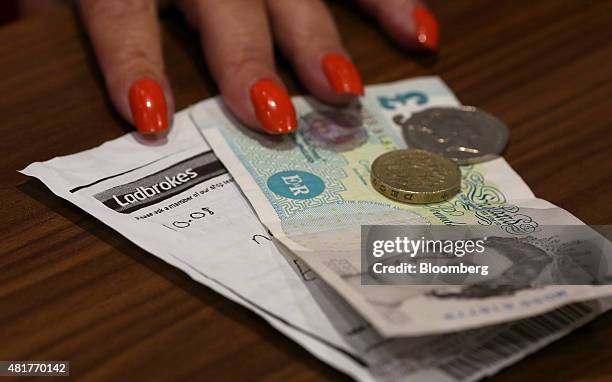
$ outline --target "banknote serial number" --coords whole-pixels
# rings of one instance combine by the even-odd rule
[[[69,376],[69,362],[65,361],[0,361],[0,376]]]

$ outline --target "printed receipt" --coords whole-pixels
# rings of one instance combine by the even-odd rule
[[[52,192],[78,206],[150,253],[185,272],[196,281],[257,313],[277,329],[304,347],[321,360],[361,381],[437,380],[446,381],[471,381],[490,375],[585,323],[607,308],[601,301],[568,306],[547,314],[548,326],[534,325],[530,319],[473,330],[442,335],[388,340],[377,333],[307,267],[273,239],[257,219],[250,206],[222,164],[215,156],[190,119],[188,110],[175,114],[174,125],[164,145],[144,145],[135,134],[129,134],[90,150],[29,165],[22,173],[40,179]],[[476,356],[486,350],[486,357]]]

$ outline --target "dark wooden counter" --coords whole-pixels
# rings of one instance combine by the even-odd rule
[[[102,82],[86,40],[72,11],[65,9],[44,17],[28,19],[0,28],[0,339],[0,360],[71,360],[72,375],[80,380],[128,380],[139,379],[156,380],[220,378],[312,381],[346,379],[273,329],[255,315],[189,279],[184,274],[143,251],[80,210],[53,195],[41,184],[15,172],[32,162],[84,150],[130,130],[113,111],[105,95]],[[612,1],[488,1],[431,1],[431,5],[441,20],[443,40],[438,58],[411,56],[394,47],[366,17],[346,7],[347,1],[332,6],[340,29],[367,83],[377,83],[428,74],[440,74],[465,104],[477,105],[497,115],[511,126],[511,140],[505,157],[539,197],[552,201],[590,224],[612,224]],[[503,381],[530,379],[604,381],[612,371],[612,315],[606,315],[535,355],[500,373],[494,380]],[[185,28],[177,14],[164,16],[164,45],[168,71],[176,96],[177,110],[217,92],[205,68],[195,36]],[[302,91],[288,70],[283,75],[294,92]]]

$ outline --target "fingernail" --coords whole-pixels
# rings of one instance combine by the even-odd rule
[[[168,127],[168,115],[167,106],[163,90],[158,82],[149,78],[143,78],[136,81],[130,86],[129,93],[129,102],[134,122],[139,132],[143,134],[151,134],[165,131]]]
[[[292,132],[298,127],[297,123],[296,112],[289,96],[283,87],[275,81],[268,79],[261,79],[251,86],[250,91],[251,101],[254,107],[256,116],[260,124],[266,132],[273,134],[283,134]]]
[[[418,42],[424,47],[430,50],[434,51],[438,49],[439,32],[437,19],[427,8],[419,4],[414,6],[412,14],[415,24],[415,29]]]
[[[364,95],[364,86],[360,75],[354,64],[344,55],[336,53],[327,53],[322,60],[322,68],[332,88],[336,93],[345,94],[349,94]]]

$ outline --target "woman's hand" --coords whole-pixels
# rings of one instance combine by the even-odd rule
[[[321,0],[181,0],[174,3],[200,35],[203,49],[209,68],[219,87],[224,101],[235,116],[249,127],[272,134],[289,133],[297,128],[296,114],[289,97],[275,70],[273,50],[273,40],[292,64],[301,81],[312,94],[327,103],[345,104],[363,93],[363,83],[357,70],[343,47],[332,17]],[[157,14],[157,2],[150,0],[80,0],[80,9],[101,67],[112,102],[123,117],[134,124],[141,133],[158,133],[167,130],[174,108],[171,88],[164,71]],[[436,50],[438,42],[438,28],[436,19],[421,2],[414,0],[353,0],[377,19],[382,28],[401,46],[411,49]]]

